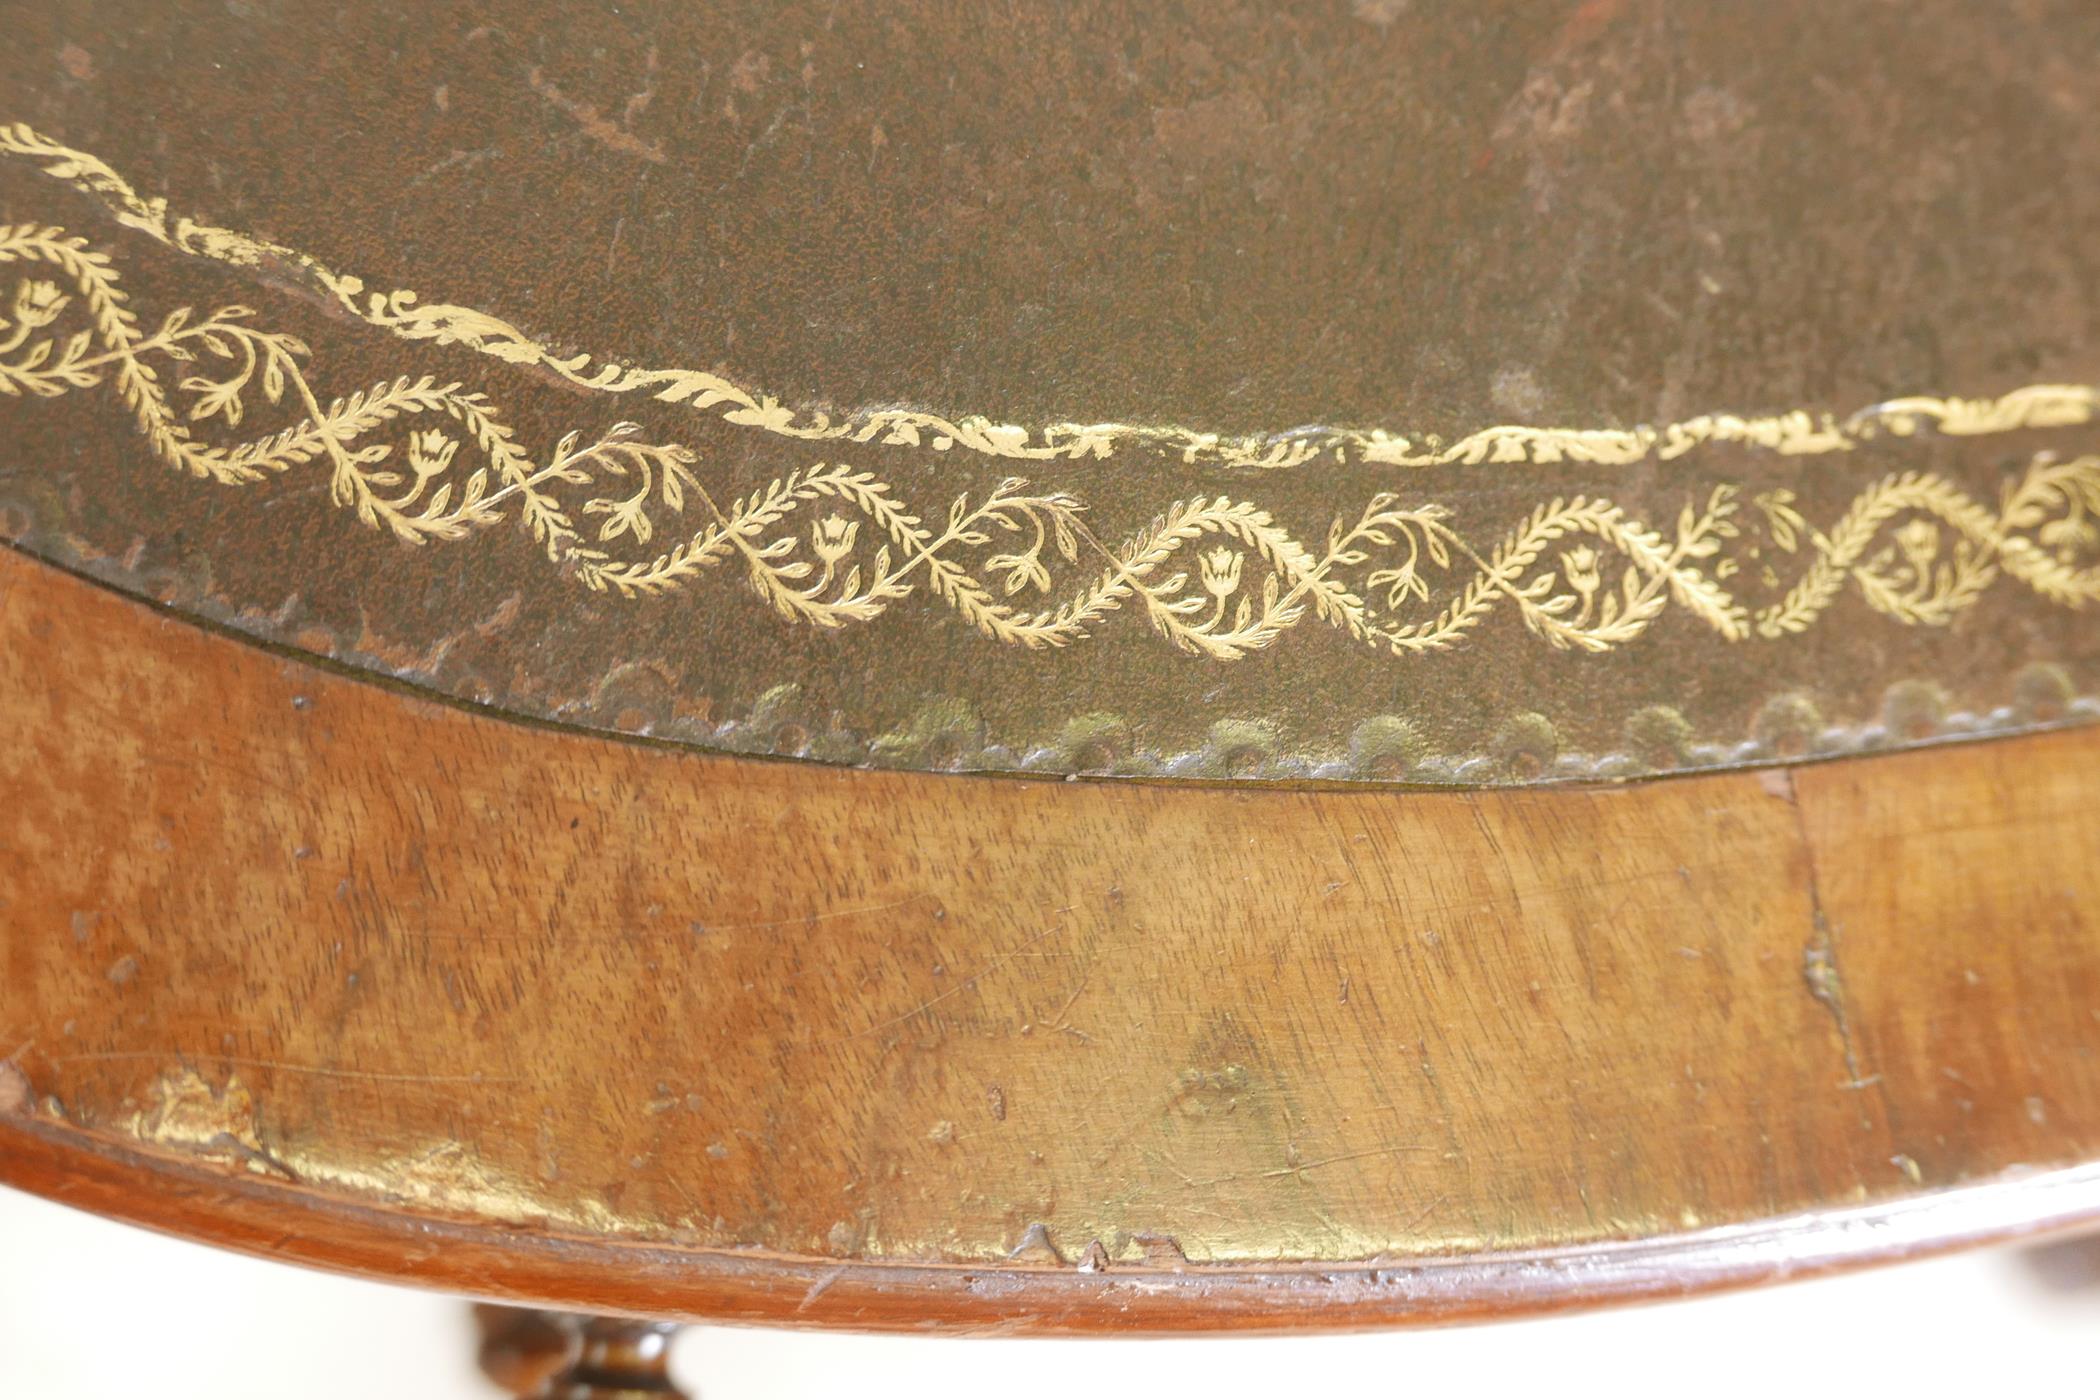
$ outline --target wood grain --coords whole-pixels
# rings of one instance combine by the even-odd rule
[[[1469,794],[1063,784],[832,770],[711,758],[497,721],[258,651],[7,554],[0,578],[0,1180],[263,1253],[570,1307],[873,1325],[1088,1327],[1340,1324],[1582,1300],[1584,1287],[1528,1284],[1512,1259],[1664,1261],[1595,1297],[1754,1277],[1863,1251],[1803,1244],[1819,1213],[1894,1212],[1934,1191],[2100,1157],[2097,734],[2082,730],[1819,766],[1619,787]],[[1989,1216],[1947,1215],[1946,1240],[2085,1213],[2087,1197],[2054,1188]],[[1770,1247],[1719,1265],[1709,1245],[1734,1227],[1771,1220]]]

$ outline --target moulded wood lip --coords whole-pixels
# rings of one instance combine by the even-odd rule
[[[103,1136],[21,1116],[0,1123],[0,1183],[135,1226],[280,1263],[530,1305],[691,1321],[893,1332],[1018,1335],[1326,1331],[1459,1323],[1688,1296],[1842,1271],[2018,1238],[2069,1232],[2100,1223],[2100,1162],[2055,1169],[2016,1168],[1986,1180],[1877,1202],[1638,1240],[1609,1240],[1578,1247],[1344,1263],[1082,1269],[1013,1264],[882,1263],[562,1235],[397,1211],[135,1149]]]

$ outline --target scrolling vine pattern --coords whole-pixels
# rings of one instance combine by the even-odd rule
[[[585,390],[616,395],[638,394],[716,414],[730,424],[793,440],[958,449],[1000,459],[1040,462],[1111,458],[1121,446],[1173,452],[1184,464],[1259,469],[1296,468],[1322,459],[1409,468],[1455,465],[1580,463],[1613,467],[1677,459],[1709,443],[1739,443],[1797,458],[1847,452],[1878,436],[1906,437],[1926,429],[1951,437],[2087,424],[2100,417],[2100,386],[2038,383],[1991,398],[1909,396],[1869,406],[1845,417],[1802,410],[1760,417],[1714,412],[1659,426],[1593,428],[1498,424],[1446,441],[1439,435],[1316,425],[1237,436],[1185,426],[1119,422],[1057,422],[1037,431],[979,414],[949,416],[906,407],[882,407],[838,418],[820,409],[799,409],[709,371],[621,364],[585,353],[563,353],[495,314],[452,303],[425,303],[411,289],[376,290],[300,251],[170,212],[166,198],[144,196],[102,160],[17,124],[0,124],[0,155],[22,160],[101,204],[117,221],[187,255],[239,267],[264,265],[305,284],[348,315],[403,339],[464,346],[508,364],[534,366]]]
[[[1731,643],[1807,630],[1851,582],[1871,607],[1906,625],[1946,624],[2003,574],[2067,608],[2100,596],[2100,457],[2036,457],[1989,507],[1932,472],[1893,474],[1867,487],[1828,531],[1813,527],[1783,488],[1750,498],[1770,544],[1805,564],[1781,599],[1754,611],[1731,592],[1746,503],[1730,484],[1685,507],[1668,536],[1601,497],[1543,503],[1484,553],[1453,527],[1449,508],[1381,491],[1308,548],[1257,504],[1223,495],[1177,500],[1135,535],[1110,545],[1090,531],[1081,499],[1014,478],[954,498],[935,526],[873,472],[841,463],[812,464],[722,505],[710,495],[686,446],[649,442],[632,422],[562,438],[544,458],[526,451],[487,396],[429,376],[401,377],[325,399],[309,375],[310,348],[294,335],[262,327],[247,306],[179,307],[150,329],[133,308],[111,257],[55,225],[0,226],[0,262],[21,272],[0,319],[0,395],[43,399],[96,389],[113,390],[161,461],[198,479],[240,487],[314,464],[328,472],[333,502],[411,545],[462,539],[514,516],[553,564],[587,588],[632,597],[670,592],[730,563],[781,617],[827,629],[870,621],[922,589],[993,641],[1028,648],[1060,647],[1087,637],[1111,613],[1130,609],[1182,650],[1226,662],[1263,648],[1310,616],[1377,650],[1403,655],[1449,647],[1502,606],[1555,648],[1605,652],[1637,638],[1674,605]],[[274,408],[295,421],[229,446],[204,438]],[[652,555],[641,548],[691,514],[680,541]]]

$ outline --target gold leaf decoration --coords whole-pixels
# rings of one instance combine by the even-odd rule
[[[554,566],[586,588],[634,598],[680,590],[718,569],[735,569],[780,618],[825,629],[869,622],[914,594],[934,598],[988,639],[1023,648],[1065,647],[1129,611],[1185,652],[1222,662],[1246,657],[1312,618],[1375,650],[1405,656],[1453,646],[1502,607],[1553,648],[1600,653],[1634,641],[1674,608],[1729,643],[1786,636],[1812,627],[1850,583],[1869,606],[1904,625],[1944,625],[2007,576],[2052,604],[2076,608],[2100,595],[2100,457],[2036,457],[1989,507],[1933,472],[1894,474],[1866,488],[1827,532],[1813,527],[1783,490],[1754,498],[1769,540],[1802,570],[1781,601],[1753,613],[1724,583],[1741,569],[1738,490],[1724,483],[1684,507],[1667,536],[1608,499],[1578,496],[1544,502],[1484,553],[1453,527],[1448,507],[1379,491],[1310,550],[1256,502],[1205,493],[1170,503],[1143,531],[1109,544],[1089,529],[1082,499],[1014,477],[950,499],[936,529],[874,471],[818,462],[718,504],[683,444],[646,442],[633,422],[563,437],[543,459],[525,450],[486,395],[429,377],[398,377],[336,396],[315,387],[305,342],[259,325],[248,307],[179,308],[148,332],[109,256],[56,226],[0,226],[0,265],[22,271],[0,318],[0,395],[26,401],[108,389],[165,465],[223,486],[244,486],[310,467],[327,472],[333,503],[410,545],[459,540],[514,518]],[[294,421],[229,446],[202,435],[274,413]],[[614,545],[645,546],[668,528],[680,541],[650,556],[615,556]]]
[[[561,353],[496,314],[446,302],[424,303],[414,290],[375,290],[297,250],[171,213],[165,198],[146,198],[105,162],[18,123],[0,125],[0,155],[17,157],[102,204],[118,222],[186,255],[240,267],[264,266],[303,282],[352,317],[404,339],[465,347],[508,364],[540,368],[590,392],[648,397],[713,413],[728,423],[795,440],[912,446],[1038,463],[1109,458],[1124,448],[1169,452],[1185,464],[1258,469],[1295,468],[1319,461],[1413,468],[1458,465],[1578,464],[1612,466],[1675,460],[1705,445],[1732,442],[1799,458],[1847,452],[1872,439],[1925,432],[1970,436],[2086,424],[2100,417],[2100,387],[2076,384],[2037,384],[1988,398],[1913,396],[1868,406],[1846,416],[1801,410],[1769,415],[1706,414],[1659,426],[1578,428],[1498,424],[1446,441],[1435,434],[1318,425],[1235,435],[1182,426],[1120,422],[1051,424],[1038,432],[982,414],[949,415],[891,406],[837,418],[819,409],[800,409],[709,371],[624,364],[584,353]]]

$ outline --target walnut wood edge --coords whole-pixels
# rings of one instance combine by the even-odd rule
[[[1342,1327],[1442,1321],[1738,1285],[2100,1217],[2100,1065],[2092,729],[1760,776],[1701,777],[1605,792],[1326,798],[827,774],[661,753],[444,710],[231,644],[4,553],[0,711],[19,716],[0,790],[15,789],[1,1006],[0,1179],[112,1217],[287,1261],[579,1311],[904,1330],[1125,1331]],[[1073,979],[1002,968],[1052,935],[1136,1005],[1101,1000],[1100,1045],[1060,1033]],[[1233,1218],[1129,1142],[1188,1147],[1239,1190]],[[785,1055],[804,1084],[857,1085],[859,1100],[773,1090]],[[1267,1128],[1233,1107],[1288,1106],[1297,1086],[1319,1110]],[[849,1190],[888,1214],[874,1248],[845,1218]],[[1093,1131],[1156,1118],[1217,1087],[1143,1141]],[[802,872],[794,899],[771,898],[751,869]],[[707,835],[675,863],[649,857],[664,832]],[[708,940],[708,932],[810,927],[823,937]],[[1325,868],[1339,835],[1363,878],[1346,885]],[[403,1168],[448,1151],[465,1164],[435,1179]],[[754,987],[800,986],[792,1019]],[[929,867],[919,853],[969,847],[981,858]],[[907,1053],[941,1073],[884,1070]],[[453,1074],[420,1075],[435,1044]],[[1375,1075],[1399,1048],[1408,1075]]]
[[[537,1307],[681,1320],[870,1331],[970,1334],[1281,1332],[1447,1324],[1710,1293],[1888,1263],[2013,1239],[2069,1232],[2100,1223],[2100,1162],[2053,1170],[2013,1169],[1992,1180],[1855,1207],[1633,1241],[1389,1263],[1110,1269],[885,1264],[571,1237],[402,1213],[133,1149],[98,1135],[19,1117],[0,1123],[0,1183],[134,1226],[276,1262]]]

